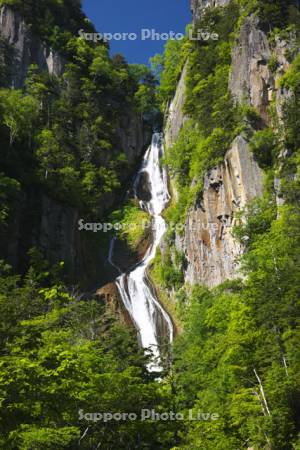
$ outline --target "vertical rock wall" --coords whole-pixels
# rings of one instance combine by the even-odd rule
[[[235,224],[235,216],[250,200],[263,194],[263,174],[251,153],[247,142],[244,137],[238,136],[232,144],[225,157],[224,162],[207,173],[204,180],[204,190],[188,213],[183,234],[176,233],[176,249],[184,253],[186,261],[185,281],[192,284],[199,283],[212,287],[239,275],[239,258],[243,251],[242,245],[233,238],[232,229]],[[270,122],[268,107],[274,99],[279,119],[282,117],[282,105],[290,93],[279,87],[279,79],[290,66],[285,53],[295,51],[295,37],[292,33],[287,41],[277,38],[271,48],[266,34],[260,25],[259,20],[256,16],[250,16],[243,21],[232,52],[232,65],[229,83],[229,89],[235,102],[249,104],[257,110],[267,126]],[[172,145],[176,138],[185,119],[182,108],[184,103],[184,80],[186,73],[185,67],[167,117],[165,133],[167,146]],[[206,8],[226,5],[228,0],[191,0],[194,23],[204,13]],[[272,72],[269,66],[270,58],[276,59],[277,69]],[[280,182],[276,179],[277,190],[280,190]],[[278,196],[278,203],[282,201]]]
[[[235,224],[235,213],[245,206],[253,198],[261,195],[263,189],[261,172],[258,166],[249,150],[247,142],[242,137],[238,136],[225,156],[224,163],[208,172],[204,180],[204,188],[202,196],[190,210],[187,217],[183,236],[177,235],[176,244],[178,250],[184,253],[187,263],[185,276],[186,282],[193,284],[200,283],[212,287],[221,283],[227,279],[232,279],[239,275],[238,269],[239,265],[238,258],[242,251],[241,245],[233,238],[232,229]]]
[[[234,99],[240,103],[247,103],[256,108],[265,122],[269,123],[268,113],[267,109],[273,99],[276,99],[277,112],[281,117],[281,106],[288,93],[279,88],[278,81],[281,76],[285,73],[289,66],[289,63],[286,56],[287,51],[291,52],[295,43],[295,37],[291,32],[289,41],[277,38],[272,49],[266,34],[260,27],[259,19],[255,16],[251,16],[246,18],[241,27],[241,29],[233,50],[232,59],[232,68],[230,77],[229,88]],[[272,72],[269,67],[269,62],[272,56],[275,59],[278,66],[275,72]]]
[[[184,113],[183,109],[185,100],[185,83],[187,68],[187,63],[183,69],[180,79],[178,83],[175,95],[168,109],[166,120],[165,131],[165,142],[168,149],[171,145],[175,142],[182,127],[184,123],[187,118]]]
[[[212,287],[239,275],[239,258],[243,251],[242,245],[234,239],[232,232],[235,221],[235,214],[254,198],[263,194],[263,173],[254,159],[249,149],[248,143],[243,136],[238,136],[232,144],[225,157],[224,162],[207,173],[204,180],[204,190],[188,213],[183,234],[176,233],[176,248],[185,255],[186,262],[185,273],[185,281],[191,284],[200,283]],[[229,86],[233,98],[238,102],[245,102],[250,104],[258,110],[264,120],[268,121],[267,110],[275,84],[275,80],[268,68],[268,62],[272,53],[266,36],[263,31],[259,29],[258,19],[251,17],[244,22],[234,47],[232,58],[232,69]],[[169,146],[174,142],[185,119],[181,108],[184,103],[184,74],[179,83],[175,97],[171,105],[166,124],[166,141]],[[210,1],[192,0],[193,21],[198,19],[207,7],[224,6],[228,1]],[[286,61],[282,60],[283,70],[285,70]]]
[[[0,37],[6,41],[11,49],[12,63],[13,70],[10,76],[9,85],[15,88],[19,88],[23,86],[27,76],[29,66],[32,64],[37,64],[41,70],[46,70],[51,74],[58,76],[62,74],[64,66],[64,61],[58,54],[46,46],[35,36],[33,36],[18,12],[9,6],[3,6],[0,10]]]
[[[81,217],[80,211],[60,202],[41,191],[42,192],[22,192],[20,201],[16,203],[9,230],[5,234],[0,250],[3,256],[13,267],[16,271],[21,272],[26,268],[28,249],[35,246],[41,249],[51,264],[64,260],[69,274],[72,280],[82,281],[85,285],[96,282],[100,284],[107,282],[105,270],[106,252],[90,233],[78,232],[78,221]],[[10,54],[9,79],[1,81],[4,86],[19,89],[23,87],[31,64],[36,64],[41,71],[47,71],[50,75],[62,76],[66,62],[59,54],[48,47],[36,36],[32,33],[17,9],[9,6],[1,6],[0,11],[0,38],[6,45]],[[123,149],[129,164],[129,173],[124,173],[124,184],[131,175],[151,138],[149,131],[145,126],[139,114],[132,109],[120,116],[116,132],[118,141],[117,150]],[[102,215],[118,201],[117,194],[113,192],[106,196],[99,208],[98,215]]]
[[[191,0],[191,8],[193,16],[193,21],[195,22],[202,16],[205,11],[206,8],[210,7],[225,6],[231,0]]]

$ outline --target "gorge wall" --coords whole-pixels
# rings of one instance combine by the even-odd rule
[[[242,136],[238,136],[232,144],[225,157],[223,164],[212,169],[205,177],[203,194],[188,213],[183,236],[177,235],[176,243],[178,250],[184,253],[187,263],[185,278],[186,282],[193,284],[200,283],[212,287],[221,283],[227,279],[231,279],[238,276],[238,258],[242,252],[242,245],[235,240],[232,234],[232,229],[236,223],[235,218],[237,213],[254,197],[262,195],[262,173],[249,150],[247,142]]]
[[[23,272],[26,268],[28,250],[32,247],[37,247],[41,249],[45,257],[52,265],[60,261],[65,261],[68,273],[72,280],[82,280],[86,286],[96,281],[102,283],[109,280],[109,274],[104,273],[103,267],[106,263],[106,249],[96,242],[93,233],[78,232],[78,220],[83,217],[81,211],[77,208],[59,201],[48,192],[42,190],[23,189],[15,205],[13,215],[8,226],[1,230],[2,240],[1,253],[13,267],[16,271]],[[59,52],[54,50],[38,36],[34,34],[16,7],[4,6],[0,8],[0,35],[1,45],[0,60],[11,69],[1,81],[2,86],[15,89],[22,89],[27,79],[29,69],[32,64],[37,65],[40,72],[46,72],[51,76],[55,78],[63,77],[65,68],[68,62]],[[140,115],[133,108],[129,108],[117,117],[115,145],[113,152],[124,151],[129,168],[127,173],[122,173],[122,181],[124,189],[133,173],[146,147],[150,141],[151,133],[144,123]],[[119,200],[119,192],[115,190],[105,195],[104,201],[99,204],[98,212],[92,221],[97,223]]]
[[[11,66],[12,70],[6,84],[15,88],[22,88],[27,77],[29,66],[32,64],[37,64],[41,70],[46,70],[52,75],[60,76],[63,72],[64,62],[60,55],[44,44],[38,37],[33,35],[18,11],[7,5],[0,8],[0,36],[8,45],[11,51]]]
[[[263,195],[263,173],[250,150],[246,135],[241,135],[236,137],[226,154],[223,163],[209,171],[204,178],[204,190],[189,211],[185,223],[183,233],[176,233],[176,248],[185,256],[185,282],[192,284],[200,283],[212,287],[239,275],[239,258],[243,251],[243,246],[234,239],[232,232],[235,222],[236,213],[242,210],[249,201]],[[285,52],[293,47],[293,34],[288,41],[277,38],[274,47],[270,49],[270,44],[257,16],[250,16],[244,20],[235,41],[232,52],[232,64],[229,82],[229,90],[235,102],[251,105],[256,109],[265,124],[269,124],[268,107],[273,99],[280,118],[282,102],[290,93],[278,87],[278,80],[289,67]],[[186,75],[185,67],[167,116],[165,130],[167,148],[174,143],[186,118],[183,109],[185,98],[184,79]],[[207,7],[224,6],[229,1],[202,1],[192,0],[191,5],[194,23],[204,14]],[[276,57],[278,67],[274,74],[268,66],[271,57]],[[174,195],[176,199],[176,190],[174,186]]]
[[[281,76],[287,71],[289,64],[286,55],[286,51],[292,51],[295,44],[295,36],[291,32],[288,40],[280,39],[278,36],[272,49],[266,34],[262,29],[258,18],[254,16],[250,16],[245,19],[233,50],[232,59],[232,68],[229,85],[230,90],[234,99],[240,103],[246,102],[256,108],[265,122],[269,122],[267,108],[275,96],[277,111],[280,114],[282,102],[288,94],[284,89],[279,88],[278,81]],[[275,72],[271,72],[268,64],[272,56],[276,60],[278,68]]]
[[[196,22],[202,15],[205,11],[206,8],[211,7],[224,6],[229,3],[230,0],[191,0],[191,8],[193,16],[193,21]]]

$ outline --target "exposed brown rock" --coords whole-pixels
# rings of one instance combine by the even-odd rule
[[[119,267],[122,272],[126,272],[142,260],[146,252],[150,246],[152,241],[152,230],[150,225],[149,227],[145,229],[145,232],[142,238],[134,250],[128,246],[125,240],[116,240],[115,245],[114,258],[114,263]]]
[[[200,283],[211,287],[219,284],[227,279],[231,279],[237,276],[239,267],[238,259],[242,252],[242,246],[232,237],[232,229],[235,224],[235,213],[245,206],[252,199],[257,196],[261,196],[263,187],[262,180],[262,173],[248,148],[248,143],[239,135],[233,143],[231,149],[227,152],[223,164],[211,170],[205,178],[203,195],[196,205],[189,211],[185,225],[185,231],[183,237],[177,235],[176,242],[177,248],[185,254],[187,265],[185,276],[186,281],[191,284]]]
[[[241,28],[239,36],[233,50],[232,57],[232,68],[229,85],[229,88],[233,96],[239,103],[248,102],[258,110],[263,118],[267,121],[267,107],[269,103],[269,96],[268,92],[270,88],[274,87],[274,80],[268,68],[268,62],[271,56],[271,51],[266,34],[259,28],[259,20],[256,16],[251,16],[246,18]]]
[[[136,194],[139,200],[147,202],[151,200],[151,195],[149,183],[150,183],[149,176],[148,172],[142,172],[139,177],[138,182],[136,188]]]
[[[256,196],[261,196],[263,189],[262,173],[249,150],[248,145],[243,137],[238,136],[227,153],[223,164],[211,170],[205,177],[203,194],[188,214],[183,237],[177,233],[176,240],[177,249],[184,252],[187,264],[185,275],[186,281],[192,284],[201,283],[214,287],[227,279],[231,279],[239,275],[239,258],[243,251],[242,245],[235,240],[232,234],[232,229],[235,223],[235,214]],[[280,88],[278,81],[289,66],[286,56],[286,50],[292,51],[295,46],[294,38],[291,34],[289,41],[277,38],[271,48],[266,34],[260,27],[259,18],[250,15],[243,23],[232,54],[232,67],[229,88],[236,102],[249,104],[257,109],[265,123],[269,124],[268,107],[275,97],[279,120],[282,116],[282,106],[291,93]],[[182,117],[183,113],[178,111],[169,113],[166,129],[166,139],[168,144],[175,141],[183,122]],[[228,2],[221,2],[194,0],[192,6],[196,20],[203,13],[206,7]],[[184,101],[184,80],[180,81],[173,104],[181,108]],[[276,57],[278,68],[273,74],[268,65],[272,56]],[[280,182],[276,180],[276,189],[279,205],[283,201],[280,195]],[[180,102],[176,98],[180,93]]]
[[[99,289],[96,293],[96,295],[106,302],[107,306],[110,308],[114,315],[116,315],[121,322],[122,323],[130,327],[135,328],[129,313],[125,307],[122,300],[117,287],[115,283],[110,283]]]
[[[287,49],[290,52],[295,51],[295,36],[291,32],[288,42],[277,36],[272,49],[266,34],[261,28],[258,17],[252,16],[246,18],[242,26],[232,53],[232,68],[230,77],[229,88],[234,99],[240,103],[246,102],[256,108],[265,122],[269,122],[267,108],[272,100],[276,97],[276,106],[279,117],[282,117],[282,105],[285,100],[290,94],[287,90],[281,89],[278,82],[280,78],[290,66],[286,56]],[[272,56],[276,59],[278,67],[274,74],[270,70],[268,64]]]

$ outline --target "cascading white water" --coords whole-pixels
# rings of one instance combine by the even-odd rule
[[[150,201],[140,201],[141,207],[147,210],[152,217],[153,235],[153,240],[143,259],[131,272],[122,274],[117,278],[116,283],[122,299],[125,306],[133,320],[139,333],[141,343],[144,348],[151,348],[154,356],[153,363],[149,364],[149,369],[153,371],[160,371],[159,333],[158,329],[157,316],[160,315],[167,326],[169,342],[173,341],[173,325],[171,320],[156,298],[148,281],[146,271],[148,266],[155,256],[157,248],[166,230],[166,224],[161,214],[165,208],[170,198],[168,190],[167,175],[166,170],[160,166],[160,159],[163,154],[163,138],[162,134],[157,133],[153,135],[151,146],[146,153],[140,170],[134,184],[134,193],[137,198],[137,188],[140,177],[144,173],[148,174],[151,197]],[[110,263],[121,273],[119,268],[113,263],[113,255],[115,239],[112,239],[109,257]]]

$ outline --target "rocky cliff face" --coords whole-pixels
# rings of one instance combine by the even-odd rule
[[[91,232],[78,231],[78,221],[81,217],[80,211],[61,203],[42,192],[23,192],[15,207],[9,230],[5,231],[4,248],[0,249],[2,253],[15,270],[22,272],[26,266],[27,260],[26,254],[29,248],[36,246],[40,248],[50,263],[54,264],[60,261],[64,260],[70,276],[72,280],[81,280],[85,286],[95,283],[104,284],[110,280],[110,274],[105,274],[106,251]],[[0,10],[0,40],[4,42],[8,48],[10,60],[9,68],[13,68],[9,74],[9,79],[3,81],[3,85],[17,89],[23,87],[27,77],[29,66],[36,63],[41,71],[45,71],[54,76],[59,76],[63,74],[65,62],[60,55],[48,47],[36,36],[32,33],[18,11],[8,6],[2,6]],[[133,110],[129,110],[119,118],[119,123],[116,130],[118,141],[117,150],[123,149],[129,164],[129,173],[124,173],[123,179],[125,183],[134,170],[143,152],[150,141],[150,132],[145,127],[139,115]],[[117,195],[113,192],[106,196],[99,208],[98,215],[103,216],[118,200]]]
[[[212,287],[237,276],[239,272],[239,258],[243,251],[242,245],[235,240],[232,233],[236,213],[255,197],[263,195],[263,173],[254,159],[244,137],[238,136],[233,142],[224,159],[223,164],[214,168],[205,175],[203,193],[188,213],[183,234],[176,233],[176,248],[184,253],[186,261],[185,274],[185,281],[192,284],[199,283]],[[244,20],[232,51],[232,66],[229,84],[229,89],[235,102],[248,103],[258,111],[266,125],[271,121],[268,115],[268,107],[274,99],[279,119],[282,115],[282,105],[289,93],[279,88],[278,80],[289,67],[289,63],[286,57],[286,51],[295,52],[295,37],[291,34],[287,41],[277,38],[272,48],[258,18],[252,15]],[[165,131],[167,147],[174,142],[185,119],[182,110],[184,102],[184,71],[167,117]],[[223,0],[192,0],[192,9],[194,22],[205,12],[206,7],[223,6],[229,1]],[[270,70],[269,63],[271,58],[276,61],[277,68]],[[279,192],[278,179],[275,183]],[[279,194],[278,202],[283,203]]]
[[[132,110],[127,112],[127,114],[120,118],[120,122],[117,131],[118,137],[120,142],[121,148],[123,148],[128,161],[130,165],[134,166],[137,162],[137,160],[141,157],[143,152],[148,144],[150,144],[152,131],[145,127],[140,117],[136,112]]]
[[[288,93],[278,88],[278,80],[289,67],[289,63],[286,57],[286,51],[292,51],[295,39],[292,34],[288,42],[281,39],[277,38],[273,49],[270,48],[270,44],[264,31],[260,29],[259,19],[254,16],[247,17],[242,26],[233,51],[232,58],[232,68],[229,85],[230,90],[234,99],[240,103],[245,102],[253,106],[259,111],[262,118],[268,123],[268,117],[267,108],[275,95],[279,117],[281,114],[281,108],[282,102]],[[272,56],[276,60],[278,67],[275,72],[271,72],[268,64]]]
[[[234,98],[240,103],[247,102],[257,108],[260,112],[262,116],[266,119],[266,109],[269,103],[270,97],[271,85],[273,85],[273,80],[271,80],[270,73],[267,65],[271,55],[267,37],[264,32],[258,28],[258,18],[248,17],[242,26],[240,34],[233,51],[232,60],[232,68],[229,86],[231,92]]]
[[[279,86],[279,80],[288,69],[290,64],[287,58],[287,54],[296,54],[299,50],[295,34],[291,32],[286,40],[277,36],[271,48],[266,34],[260,27],[259,19],[253,15],[245,19],[242,25],[233,50],[232,59],[232,69],[230,77],[229,88],[234,99],[240,103],[247,103],[255,108],[260,114],[267,126],[270,122],[268,111],[271,101],[275,101],[276,110],[279,121],[282,119],[282,108],[285,101],[291,94],[287,89],[284,89]],[[282,205],[284,201],[280,192],[280,179],[276,177],[274,185],[278,206]],[[275,62],[277,67],[271,70],[269,63],[272,58]],[[282,160],[287,156],[287,151],[282,151],[280,157]]]
[[[20,15],[18,11],[8,6],[3,6],[0,10],[0,36],[9,46],[11,53],[12,61],[10,65],[13,67],[10,78],[6,84],[16,88],[21,88],[26,80],[30,64],[37,64],[41,71],[48,71],[49,75],[62,76],[64,69],[65,61],[59,54],[44,44],[37,36],[33,35]],[[143,152],[146,143],[150,141],[150,134],[144,129],[142,121],[138,115],[133,111],[128,111],[127,114],[121,117],[117,131],[121,146],[124,150],[129,163],[134,165]]]
[[[262,194],[262,179],[261,172],[249,151],[247,142],[239,135],[233,143],[231,149],[227,152],[223,164],[211,170],[205,177],[203,195],[189,212],[186,222],[183,236],[177,235],[176,244],[178,250],[184,253],[187,264],[185,276],[186,282],[191,284],[200,283],[213,287],[228,279],[238,276],[238,257],[242,251],[241,245],[233,238],[232,229],[235,224],[235,213],[245,206],[253,198]]]
[[[48,70],[49,73],[55,75],[61,75],[63,71],[64,63],[63,59],[55,52],[46,46],[35,36],[34,37],[17,11],[8,6],[3,6],[0,10],[0,37],[4,39],[9,45],[11,52],[13,70],[8,84],[16,88],[22,87],[26,79],[28,69],[31,64],[37,64],[41,70]]]
[[[16,272],[21,273],[26,269],[28,262],[27,252],[31,248],[35,247],[41,250],[48,261],[53,264],[63,261],[70,280],[80,280],[86,286],[101,276],[101,265],[105,260],[99,245],[98,251],[93,253],[87,249],[93,249],[93,233],[88,233],[79,232],[78,222],[80,214],[77,209],[63,204],[41,192],[22,192],[14,205],[12,217],[7,227],[1,229],[1,243],[0,252],[2,257],[13,267]]]
[[[244,137],[238,136],[233,142],[224,159],[223,164],[214,168],[205,175],[203,193],[188,213],[183,234],[176,233],[176,248],[183,253],[186,259],[185,276],[186,282],[193,284],[198,283],[207,285],[211,287],[219,284],[227,279],[232,279],[238,275],[239,264],[238,260],[243,250],[242,245],[235,240],[232,233],[236,213],[255,197],[263,194],[263,175],[249,149],[248,144]],[[268,121],[267,109],[276,86],[276,76],[270,73],[268,62],[272,54],[266,35],[259,27],[258,19],[251,17],[244,22],[233,50],[232,65],[229,87],[233,97],[238,102],[247,102],[256,108],[264,120]],[[175,97],[171,105],[166,124],[166,142],[169,146],[174,142],[185,119],[181,108],[184,102],[184,73],[178,85]],[[228,1],[210,1],[192,0],[192,7],[194,22],[201,16],[207,7],[224,6]],[[278,43],[275,50],[280,66],[280,70],[286,70],[287,63],[283,55],[283,43]],[[282,93],[276,93],[279,98]]]
[[[131,318],[129,313],[125,307],[117,287],[115,283],[110,283],[99,289],[96,293],[97,297],[108,305],[113,314],[120,320],[120,322],[129,327],[135,329],[135,326]]]
[[[198,20],[203,14],[204,13],[206,8],[211,7],[221,6],[225,6],[231,0],[191,0],[191,8],[193,16],[193,20],[194,22]]]
[[[187,67],[187,65],[185,65],[180,78],[173,101],[171,103],[168,109],[168,112],[166,120],[165,133],[165,142],[167,147],[171,146],[175,142],[178,135],[182,126],[187,117],[184,114],[183,110],[185,99],[185,82]]]

